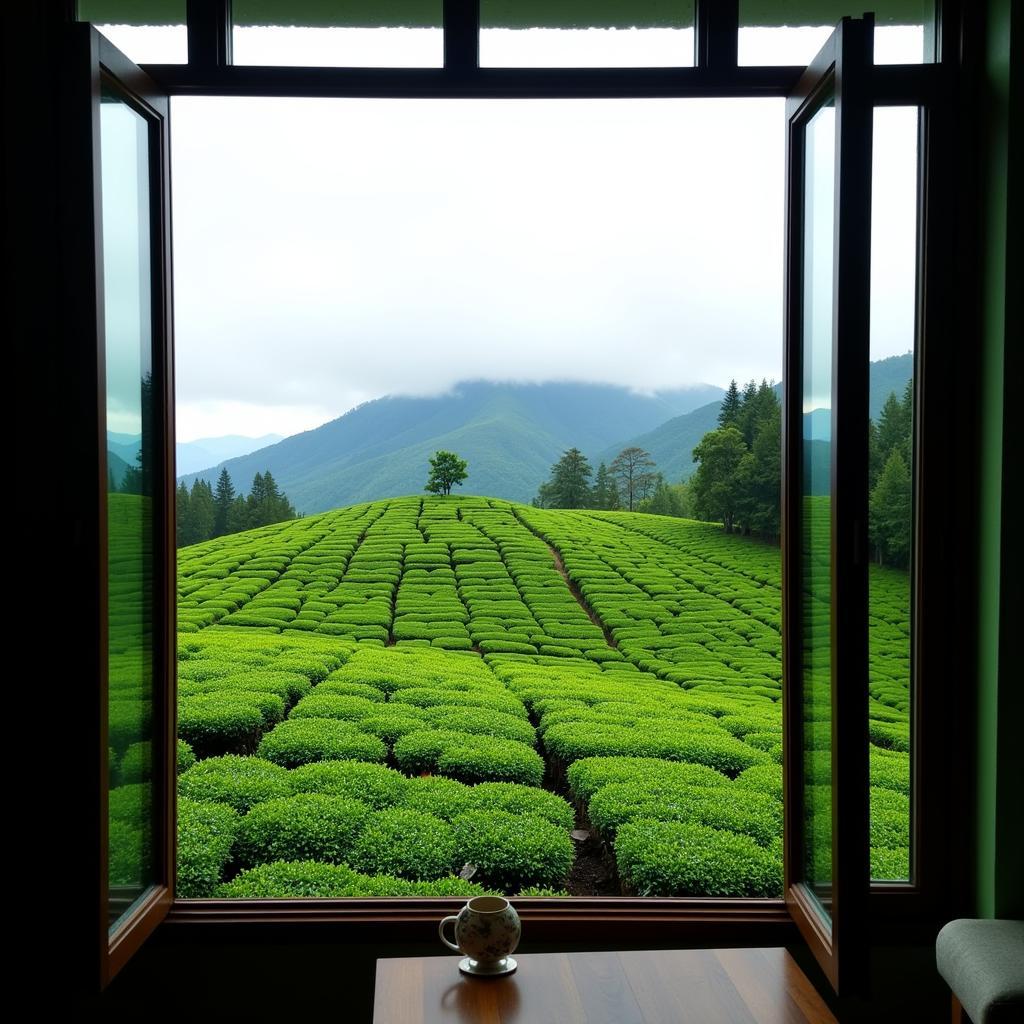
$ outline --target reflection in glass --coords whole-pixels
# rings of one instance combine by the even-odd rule
[[[326,67],[443,67],[444,49],[442,25],[442,0],[389,0],[373,3],[338,2],[319,5],[295,4],[286,0],[232,0],[232,26],[233,63],[240,65]]]
[[[869,572],[869,753],[872,765],[871,812],[871,869],[874,880],[908,880],[910,876],[911,794],[894,780],[909,779],[911,675],[911,567],[913,447],[913,352],[915,343],[918,183],[918,108],[876,108],[873,122],[871,297],[870,355],[873,365],[869,429],[869,535],[874,560]],[[898,777],[890,769],[900,762]]]
[[[614,0],[597,5],[568,0],[480,0],[480,66],[485,67],[673,67],[694,66],[694,0]]]
[[[147,123],[115,93],[104,89],[100,112],[105,359],[106,363],[108,463],[108,612],[110,793],[109,798],[109,920],[111,928],[154,881],[152,797],[153,630],[152,481],[153,454],[151,377],[152,338]]]
[[[830,903],[832,878],[831,750],[832,701],[831,696],[831,551],[832,403],[834,184],[835,170],[835,107],[831,100],[810,119],[805,133],[802,343],[802,394],[803,444],[801,540],[803,581],[801,594],[802,636],[803,747],[805,771],[804,878],[826,910]]]
[[[179,64],[188,62],[188,46],[186,22],[186,0],[160,0],[159,4],[148,0],[79,0],[77,7],[77,20],[90,22],[134,63]]]
[[[931,61],[935,7],[933,0],[878,0],[867,6],[844,0],[812,0],[797,3],[792,0],[740,0],[739,13],[738,61],[741,66],[790,65],[805,66],[813,59],[843,16],[860,17],[865,9],[875,11],[874,58],[876,64],[919,64]]]

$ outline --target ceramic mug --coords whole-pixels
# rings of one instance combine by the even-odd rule
[[[510,954],[517,948],[521,933],[521,923],[517,913],[508,900],[498,896],[478,896],[470,899],[457,915],[445,917],[439,924],[439,936],[445,945],[469,958],[471,973],[503,972]],[[444,933],[445,926],[453,921],[455,942],[450,942]]]

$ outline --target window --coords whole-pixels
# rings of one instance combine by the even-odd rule
[[[751,70],[749,75],[727,62],[730,49],[735,53],[736,21],[717,20],[715,5],[700,4],[696,14],[697,64],[696,68],[627,72],[564,72],[560,70],[517,73],[502,71],[474,73],[476,36],[474,16],[458,20],[457,12],[465,13],[460,5],[450,5],[448,24],[448,73],[427,70],[369,76],[358,73],[297,73],[291,68],[272,70],[233,69],[225,60],[225,45],[208,34],[201,49],[196,50],[195,78],[191,66],[163,69],[160,81],[170,90],[189,88],[212,92],[238,90],[267,94],[335,91],[387,95],[414,92],[420,87],[435,95],[509,94],[550,95],[562,94],[581,95],[616,93],[620,95],[742,93],[748,91],[784,95],[795,85],[796,73],[787,69]],[[935,80],[932,68],[920,70],[920,98],[906,76],[879,79],[885,96],[885,82],[892,82],[892,95],[905,103],[927,103],[931,95],[925,83]],[[194,25],[192,38],[200,38],[200,25]],[[473,42],[459,48],[471,36]],[[651,906],[651,914],[662,912]]]

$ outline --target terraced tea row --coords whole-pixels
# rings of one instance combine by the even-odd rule
[[[201,850],[203,871],[182,867],[182,878],[196,877],[191,895],[325,895],[410,892],[409,886],[471,891],[470,884],[449,875],[469,862],[477,867],[472,883],[509,890],[565,887],[573,859],[571,798],[593,837],[583,854],[606,856],[624,891],[668,895],[777,895],[781,890],[781,682],[778,551],[707,524],[643,515],[538,510],[480,498],[403,499],[358,506],[185,549],[181,561],[180,734],[200,759],[181,776],[183,838],[182,857]],[[873,868],[878,878],[907,876],[909,764],[906,746],[906,576],[873,574],[872,749]],[[809,772],[814,800],[828,779],[828,707],[820,706]],[[442,852],[427,864],[414,851],[428,849]],[[114,746],[123,767],[139,758]],[[514,828],[515,814],[529,817],[528,828]]]

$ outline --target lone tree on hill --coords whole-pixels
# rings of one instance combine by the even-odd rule
[[[449,496],[453,485],[461,485],[468,475],[467,470],[467,462],[451,451],[439,450],[429,459],[430,471],[429,478],[425,486],[425,490],[434,494]]]
[[[624,449],[618,454],[609,467],[609,473],[616,482],[618,492],[626,504],[628,511],[634,511],[636,504],[647,496],[656,483],[655,464],[648,451],[636,446],[632,446]]]

